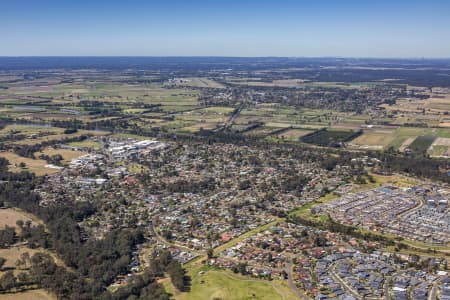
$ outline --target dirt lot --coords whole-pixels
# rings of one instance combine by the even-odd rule
[[[436,139],[433,143],[433,145],[449,146],[450,148],[450,138],[442,138],[440,137]]]

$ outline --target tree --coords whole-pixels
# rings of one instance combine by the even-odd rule
[[[18,258],[15,264],[18,267],[16,268],[22,269],[27,267],[30,262],[30,256],[28,252],[25,252],[21,254],[19,260]]]
[[[16,223],[17,226],[22,229],[22,228],[24,225],[24,221],[22,220],[17,220]]]
[[[239,224],[237,219],[233,217],[229,222],[231,226],[235,227],[234,228],[238,227],[238,223]]]
[[[207,251],[207,256],[209,259],[214,257],[214,252],[212,248],[209,248]]]
[[[0,257],[0,271],[1,271],[3,267],[6,262],[6,259],[2,257]]]
[[[161,252],[159,256],[159,260],[162,265],[164,268],[168,266],[172,260],[172,257],[170,252],[166,250],[161,251]]]
[[[164,239],[169,240],[172,238],[172,232],[171,234],[170,230],[164,229],[161,233],[164,238]]]
[[[237,273],[239,273],[243,275],[247,275],[247,263],[240,263],[238,264],[236,269]]]
[[[0,230],[0,248],[5,248],[14,243],[16,238],[14,227],[6,226],[5,229]]]
[[[21,285],[27,285],[30,281],[30,277],[28,273],[26,272],[22,272],[17,275],[17,279],[18,279]]]
[[[186,275],[185,277],[185,272],[180,263],[176,261],[172,261],[167,268],[167,272],[169,273],[171,280],[174,286],[180,291],[187,291],[189,288],[189,279]]]
[[[16,285],[16,279],[13,272],[11,271],[7,271],[0,279],[0,287],[4,290],[6,291],[11,289],[15,287]]]

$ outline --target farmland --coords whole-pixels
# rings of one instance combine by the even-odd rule
[[[393,142],[395,137],[394,130],[387,128],[381,128],[379,129],[364,129],[363,134],[350,142],[351,146],[356,146],[354,147],[360,148],[376,150],[380,150],[384,149]]]
[[[435,139],[435,137],[431,136],[419,136],[409,145],[409,149],[413,152],[420,153],[426,153],[428,149],[433,143]]]
[[[273,142],[306,144],[324,147],[338,147],[361,151],[393,149],[402,153],[428,154],[434,157],[447,157],[448,146],[434,142],[422,143],[423,139],[450,138],[450,131],[446,125],[450,120],[447,114],[449,99],[448,90],[406,86],[399,84],[391,85],[384,82],[322,82],[289,76],[289,70],[282,70],[284,78],[271,78],[276,76],[268,70],[242,76],[220,76],[212,73],[204,76],[177,76],[153,72],[137,76],[133,71],[122,73],[112,72],[75,70],[64,73],[73,82],[59,81],[61,74],[57,72],[28,81],[25,86],[17,83],[5,83],[8,88],[0,90],[0,115],[8,122],[0,128],[0,138],[8,140],[11,147],[50,144],[39,148],[33,157],[13,150],[0,153],[11,161],[10,170],[17,172],[28,169],[39,175],[56,173],[57,169],[48,168],[50,164],[40,157],[64,156],[61,164],[66,165],[71,159],[83,154],[86,150],[100,147],[96,141],[82,139],[86,136],[103,136],[113,132],[115,136],[200,136],[218,133],[229,133],[251,139]],[[64,139],[74,150],[55,148],[51,145]],[[386,103],[379,99],[388,99]]]
[[[15,83],[7,84],[8,89],[0,91],[0,116],[33,125],[7,124],[0,132],[0,136],[7,137],[12,133],[23,138],[13,141],[19,145],[30,145],[56,141],[62,137],[70,139],[86,135],[102,135],[107,133],[98,130],[134,133],[196,135],[227,130],[249,137],[284,142],[312,141],[311,135],[317,137],[313,144],[324,146],[340,146],[360,150],[385,150],[391,147],[402,152],[419,136],[448,137],[450,133],[446,126],[450,121],[447,115],[450,99],[447,89],[435,89],[397,84],[390,84],[386,81],[359,82],[319,81],[292,76],[290,70],[282,69],[283,78],[278,78],[269,70],[260,70],[254,74],[221,76],[213,72],[204,76],[172,76],[159,72],[151,72],[138,76],[132,71],[123,73],[75,70],[65,73],[73,82],[59,82],[60,73],[54,73],[42,78],[31,80],[25,86]],[[63,134],[62,128],[80,127],[76,133]],[[432,156],[441,156],[444,148],[436,147]],[[344,132],[359,132],[363,134],[349,138]],[[72,145],[83,145],[81,141],[74,141]],[[238,109],[238,113],[231,119],[231,115]],[[388,99],[386,104],[379,99]],[[355,99],[353,103],[347,99]]]
[[[445,138],[439,137],[434,140],[434,141],[431,146],[430,145],[429,151],[432,156],[443,157],[448,157],[450,154],[449,152],[450,148],[450,138]]]
[[[333,147],[341,145],[346,142],[350,141],[361,134],[361,132],[346,131],[330,130],[321,130],[308,135],[303,136],[301,139],[302,142],[313,144],[321,146],[329,146]]]

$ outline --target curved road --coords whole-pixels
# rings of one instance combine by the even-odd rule
[[[354,297],[359,300],[361,300],[363,299],[352,287],[348,286],[348,285],[341,277],[336,274],[335,269],[335,263],[334,263],[329,267],[329,271],[331,276],[335,281],[339,282],[341,286],[345,287],[346,290]]]

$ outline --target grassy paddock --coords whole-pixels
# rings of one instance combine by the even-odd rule
[[[433,143],[436,138],[432,136],[419,136],[409,145],[409,149],[416,153],[426,153],[426,152],[430,147]]]
[[[415,138],[418,136],[425,135],[429,135],[433,134],[432,129],[428,128],[405,127],[400,127],[398,128],[397,128],[394,134],[395,138],[394,139],[390,144],[389,146],[391,146],[395,148],[395,149],[399,149],[405,141],[409,138]]]
[[[10,162],[9,169],[12,172],[30,171],[34,173],[38,176],[53,174],[59,171],[59,170],[46,167],[47,163],[45,160],[38,159],[34,159],[23,157],[11,152],[0,152],[0,156],[6,159]],[[26,163],[24,168],[19,167],[19,163]]]
[[[49,147],[45,149],[41,152],[36,152],[34,157],[38,157],[43,154],[46,155],[50,156],[60,154],[63,158],[62,164],[69,164],[72,159],[77,158],[86,154],[88,153],[81,151],[77,151],[66,149],[57,149]]]
[[[18,144],[22,144],[31,145],[49,141],[59,141],[68,138],[74,138],[79,137],[83,135],[88,135],[101,136],[106,135],[109,133],[104,131],[84,130],[78,130],[78,132],[72,134],[68,134],[56,133],[55,134],[37,138],[35,139],[24,139],[14,143]]]
[[[25,221],[23,222],[31,221],[33,225],[42,224],[42,221],[39,220],[35,217],[23,212],[18,209],[10,208],[7,209],[0,209],[0,229],[7,227],[5,226],[16,227],[17,230],[17,227],[16,222],[19,220]]]
[[[42,289],[35,289],[37,290],[32,290],[21,292],[15,293],[1,294],[0,297],[1,300],[52,300],[56,300],[57,298],[53,295],[50,294],[46,291]]]
[[[364,148],[378,150],[384,149],[386,147],[394,140],[394,131],[389,129],[377,129],[375,130],[364,130],[364,133],[351,142],[351,144],[359,147]]]
[[[308,130],[297,129],[293,129],[286,131],[279,134],[278,133],[278,137],[284,137],[285,139],[298,141],[299,139],[299,138],[311,133],[313,131]]]
[[[237,275],[228,270],[217,270],[206,266],[196,270],[196,274],[191,274],[192,284],[190,292],[177,292],[169,280],[162,281],[166,290],[171,293],[176,300],[194,300],[201,299],[210,300],[219,298],[221,299],[234,300],[251,299],[272,300],[283,299],[278,287],[274,288],[271,282],[257,279],[252,279]],[[292,296],[285,299],[296,299]],[[206,272],[201,276],[200,271]]]
[[[69,143],[70,146],[82,148],[100,149],[101,145],[99,142],[93,141],[88,139],[80,142],[73,142]]]
[[[2,257],[6,259],[5,263],[4,268],[15,268],[16,266],[15,264],[18,259],[20,259],[21,254],[28,252],[30,256],[31,256],[38,252],[43,252],[38,249],[31,249],[25,246],[15,246],[8,248],[4,249],[0,249],[0,257]],[[0,298],[1,300],[1,295]]]
[[[321,146],[333,146],[343,142],[348,142],[357,136],[358,133],[354,131],[330,130],[321,130],[304,136],[300,138],[301,141],[309,144],[313,144]]]

